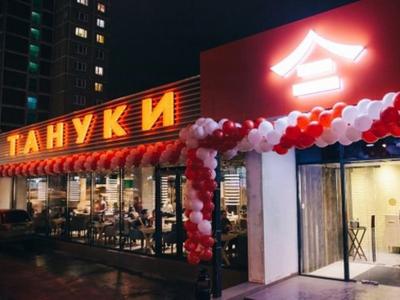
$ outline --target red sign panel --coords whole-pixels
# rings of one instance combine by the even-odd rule
[[[354,104],[363,98],[381,99],[385,93],[400,90],[400,40],[398,36],[400,25],[398,14],[400,10],[400,1],[392,0],[363,0],[241,40],[201,53],[201,83],[202,115],[218,119],[227,117],[238,121],[261,116],[273,117],[286,114],[293,110],[307,111],[318,105],[328,108],[338,101]]]

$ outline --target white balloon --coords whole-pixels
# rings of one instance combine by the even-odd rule
[[[196,124],[199,126],[201,126],[205,123],[206,119],[204,117],[200,117],[202,118],[197,119],[195,123]]]
[[[381,101],[371,101],[368,106],[367,110],[367,114],[370,118],[374,120],[378,120],[380,117],[380,113],[383,105]]]
[[[216,168],[217,167],[217,163],[216,159],[212,158],[213,157],[210,157],[206,158],[203,162],[205,167],[206,167],[212,170]]]
[[[236,149],[229,149],[231,150],[227,150],[224,154],[224,158],[228,160],[229,160],[236,156],[238,152],[238,150]]]
[[[341,118],[336,118],[332,121],[331,126],[331,128],[336,135],[341,136],[344,134],[347,126],[346,122]]]
[[[215,179],[216,177],[216,173],[214,169],[212,169],[211,172],[211,177],[210,175],[211,179]]]
[[[219,128],[223,128],[222,127],[225,121],[229,120],[225,118],[222,119],[218,122]]]
[[[269,144],[264,138],[260,143],[260,148],[262,152],[267,152],[272,151],[273,147],[273,145]]]
[[[192,138],[188,138],[186,141],[186,144],[188,148],[196,148],[198,146],[198,142],[197,140]]]
[[[329,145],[321,138],[317,138],[315,143],[318,147],[323,148]]]
[[[189,217],[191,222],[198,224],[202,222],[203,218],[203,214],[201,212],[197,211],[193,211],[191,212]]]
[[[251,129],[248,134],[248,139],[249,141],[253,146],[259,144],[260,140],[261,142],[262,137],[260,133],[257,129]]]
[[[256,144],[255,146],[254,144],[254,149],[256,152],[261,154],[263,152],[261,148],[261,145],[260,144]]]
[[[346,130],[346,131],[345,135],[347,139],[353,142],[359,141],[361,139],[362,135],[362,133],[358,130],[351,126],[348,126]]]
[[[345,146],[349,145],[353,142],[351,141],[344,136],[343,136],[339,138],[339,143]]]
[[[246,136],[238,143],[237,147],[239,151],[243,152],[247,152],[252,150],[253,148],[252,144],[251,144]]]
[[[382,105],[385,109],[386,108],[390,106],[393,106],[394,101],[396,94],[395,92],[391,92],[386,94],[385,95],[382,100]]]
[[[204,235],[211,235],[211,223],[207,220],[202,220],[198,225],[198,230]]]
[[[287,117],[282,117],[284,118],[279,118],[279,119],[275,121],[274,126],[275,124],[275,130],[280,133],[283,133],[286,129],[286,128],[288,125],[287,121]]]
[[[326,128],[328,129],[325,129],[321,136],[322,140],[326,142],[328,145],[333,144],[338,140],[338,137],[332,129]]]
[[[347,106],[343,109],[342,114],[342,119],[346,121],[347,123],[352,124],[357,116],[358,112],[357,108],[353,106]]]
[[[288,125],[293,126],[295,126],[297,123],[297,119],[300,114],[301,116],[301,112],[297,111],[293,111],[291,112],[290,112],[287,118],[287,121]]]
[[[195,138],[198,139],[203,139],[206,135],[205,131],[203,127],[204,126],[198,126],[193,132]]]
[[[195,199],[193,200],[191,200],[190,207],[193,211],[197,211],[198,212],[202,210],[204,205],[203,206],[203,202],[199,200]]]
[[[197,149],[196,154],[196,155],[199,159],[204,160],[209,156],[209,151],[206,149],[201,147]]]
[[[205,130],[208,135],[211,135],[215,130],[219,128],[218,123],[216,123],[216,122],[212,120],[208,122],[204,125]]]
[[[266,137],[268,143],[272,145],[276,145],[279,144],[281,138],[281,134],[276,131],[278,130],[273,130],[268,133]]]
[[[262,121],[259,125],[258,129],[260,133],[262,136],[266,136],[268,133],[269,132],[273,130],[273,126],[271,122],[267,121]]]
[[[357,107],[359,114],[359,115],[363,114],[366,114],[368,109],[368,106],[371,101],[372,100],[366,99],[362,99],[362,100],[358,102]]]
[[[362,132],[367,131],[371,126],[373,122],[373,120],[367,116],[366,115],[362,115],[357,117],[354,122],[354,128]]]

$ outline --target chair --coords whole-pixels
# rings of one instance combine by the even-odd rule
[[[171,254],[173,253],[174,247],[177,243],[177,237],[176,224],[172,224],[171,231],[164,234],[163,235],[163,249],[167,248],[166,247],[166,245],[171,245]]]
[[[132,241],[140,240],[141,242],[141,249],[145,248],[144,247],[144,242],[145,236],[144,238],[143,232],[142,232],[138,229],[134,227],[132,227],[129,232],[130,248],[131,251],[132,247]]]
[[[83,231],[84,235],[87,230],[88,224],[88,218],[87,216],[83,216],[77,215],[79,216],[72,216],[69,226],[69,229],[70,237],[72,237],[74,231],[78,233],[78,237],[81,237],[81,234]]]
[[[116,238],[118,234],[118,222],[117,224],[116,222],[111,225],[105,226],[103,231],[104,237],[104,242],[105,246],[111,239],[113,242],[114,247],[116,243]]]

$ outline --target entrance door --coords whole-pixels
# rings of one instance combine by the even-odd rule
[[[350,278],[367,283],[400,286],[400,188],[398,181],[400,174],[400,161],[387,161],[359,162],[346,165],[346,191],[347,209],[349,261]]]
[[[186,179],[183,174],[184,172],[184,168],[175,167],[173,168],[160,168],[156,170],[156,253],[159,255],[163,255],[179,257],[183,257],[183,243],[186,238],[183,226],[184,216],[183,217],[184,209],[182,200],[185,189]]]

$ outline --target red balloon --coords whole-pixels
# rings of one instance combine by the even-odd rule
[[[287,148],[288,149],[292,147],[296,141],[294,140],[296,139],[293,139],[289,138],[287,134],[286,134],[281,137],[280,144],[283,148]]]
[[[287,153],[288,151],[288,149],[283,147],[279,144],[278,144],[274,146],[273,149],[275,152],[281,155],[283,155]]]
[[[343,109],[347,106],[347,104],[343,102],[339,102],[337,103],[333,106],[332,120],[333,119],[334,119],[338,117],[341,117]]]
[[[310,121],[317,121],[319,120],[319,116],[324,110],[325,109],[319,106],[318,106],[316,107],[315,107],[311,110]]]
[[[315,141],[315,139],[311,136],[303,132],[299,138],[299,142],[298,144],[303,148],[307,148],[313,145]]]
[[[397,93],[396,97],[395,95],[394,104],[394,108],[398,110],[400,110],[400,93]]]
[[[184,228],[185,226],[186,231],[193,231],[197,230],[197,224],[194,223],[188,220],[188,222],[187,220],[184,224]]]
[[[323,127],[317,121],[313,121],[309,123],[305,131],[305,133],[315,138],[320,137],[323,132]]]
[[[243,128],[249,131],[255,127],[255,125],[253,121],[251,120],[247,120],[243,122],[242,127]]]
[[[200,243],[205,247],[212,247],[214,244],[215,240],[210,236],[207,236],[205,235],[200,238]]]
[[[369,130],[362,133],[362,138],[365,142],[369,143],[373,143],[377,141],[379,139]]]
[[[235,129],[236,127],[234,122],[229,120],[228,120],[224,122],[222,126],[222,129],[224,133],[228,134],[232,133]]]
[[[260,117],[259,118],[258,117],[254,123],[256,129],[257,128],[258,128],[261,122],[262,124],[263,121],[267,121],[265,120],[267,119]]]
[[[213,256],[212,249],[209,248],[205,248],[200,254],[200,259],[204,261],[207,261],[211,260],[212,256]]]
[[[370,130],[377,138],[381,138],[388,134],[389,129],[387,128],[383,122],[384,121],[379,120],[375,120],[372,125]],[[391,124],[395,124],[393,123],[388,123]]]
[[[386,109],[382,111],[380,115],[380,119],[386,124],[392,123],[396,123],[399,119],[399,114],[397,110],[393,107],[387,107]]]
[[[205,190],[202,190],[198,192],[199,199],[203,201],[204,202],[208,201],[212,201],[213,199],[213,193],[209,191]]]
[[[324,127],[329,127],[331,124],[332,120],[332,116],[331,112],[327,111],[323,111],[319,116],[319,123]]]
[[[295,126],[288,126],[285,131],[288,138],[294,141],[297,140],[301,133],[301,131],[299,127]]]
[[[297,122],[297,126],[301,129],[305,129],[310,122],[309,118],[305,115],[303,114],[299,116],[298,115]]]
[[[195,265],[199,264],[200,260],[199,256],[194,252],[190,252],[187,258],[187,259],[189,263],[190,264]]]
[[[212,212],[214,208],[214,203],[211,201],[204,201],[203,204],[203,213],[206,212]]]
[[[203,212],[203,219],[205,219],[211,221],[212,219],[212,213],[210,212]]]
[[[388,124],[388,127],[390,134],[394,136],[395,137],[400,137],[400,127],[396,124],[394,123],[390,123],[392,124]]]
[[[196,243],[189,239],[187,239],[184,244],[185,249],[190,252],[195,250],[197,247],[197,243]]]

